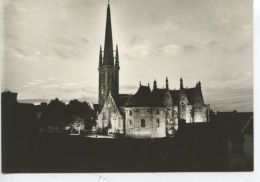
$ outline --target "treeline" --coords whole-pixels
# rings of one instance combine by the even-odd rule
[[[70,101],[67,105],[62,101],[60,101],[57,97],[56,99],[49,101],[51,102],[40,110],[42,110],[42,114],[40,119],[41,127],[46,127],[50,128],[50,127],[58,129],[64,128],[64,127],[77,124],[84,124],[84,128],[87,129],[91,129],[95,123],[95,113],[91,106],[86,102],[81,102],[75,99]]]

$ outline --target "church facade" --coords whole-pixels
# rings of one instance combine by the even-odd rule
[[[116,50],[113,49],[113,44],[111,20],[110,6],[108,3],[105,35],[104,52],[100,45],[99,64],[99,97],[98,102],[99,106],[99,110],[96,127],[99,132],[107,134],[120,134],[126,137],[146,138],[151,137],[151,138],[173,136],[178,129],[180,122],[188,123],[209,122],[209,113],[210,107],[204,103],[201,87],[201,82],[197,82],[195,88],[184,88],[182,77],[180,80],[180,90],[170,90],[168,82],[168,78],[166,78],[165,88],[157,88],[157,83],[155,79],[152,91],[149,85],[145,86],[140,84],[138,91],[134,95],[124,94],[119,94],[119,72],[120,68],[119,63],[119,57],[118,46],[116,46]]]

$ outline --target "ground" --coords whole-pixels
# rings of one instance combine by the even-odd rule
[[[178,134],[175,138],[147,139],[140,139],[120,138],[116,139],[106,138],[88,138],[83,136],[54,134],[40,134],[33,137],[13,139],[3,143],[3,156],[2,169],[4,173],[29,173],[78,172],[160,172],[183,171],[221,171],[225,170],[223,163],[218,159],[221,158],[216,151],[213,146],[205,145],[205,141],[201,144],[192,149],[190,145],[183,143],[179,143],[184,139],[178,138]]]

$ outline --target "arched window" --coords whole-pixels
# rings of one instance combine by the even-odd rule
[[[132,116],[132,110],[130,110],[129,113],[130,116]]]
[[[180,105],[180,118],[182,119],[186,119],[186,105],[183,101]]]

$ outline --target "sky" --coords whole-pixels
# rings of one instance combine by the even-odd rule
[[[253,5],[251,0],[130,0],[110,0],[114,49],[118,44],[120,63],[120,93],[136,93],[140,80],[143,85],[151,84],[156,78],[158,87],[165,87],[165,77],[168,77],[170,89],[179,89],[179,79],[183,77],[184,87],[195,88],[196,82],[201,81],[203,94],[205,103],[210,105],[213,110],[226,111],[236,110],[241,111],[253,111],[253,20],[252,15]],[[4,0],[4,34],[2,91],[18,92],[18,101],[37,103],[44,101],[48,101],[57,97],[66,102],[73,99],[96,103],[98,98],[98,76],[99,46],[104,44],[107,0]]]

